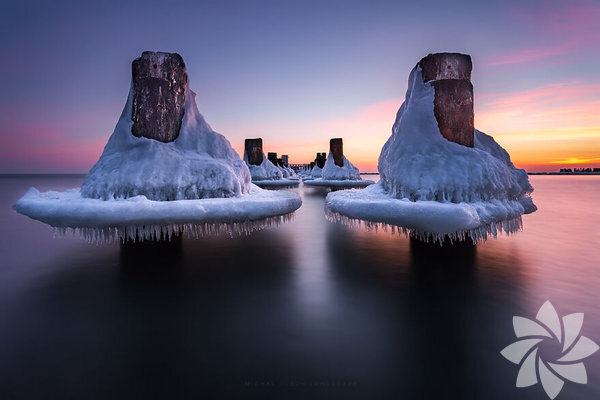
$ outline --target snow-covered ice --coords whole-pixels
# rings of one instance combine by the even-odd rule
[[[213,131],[198,111],[195,101],[195,94],[186,86],[186,107],[179,136],[174,142],[165,143],[143,137],[136,137],[131,134],[132,89],[116,127],[97,163],[93,166],[81,187],[82,197],[105,199],[143,195],[152,200],[176,200],[238,196],[249,192],[251,185],[250,172],[244,163],[225,137]]]
[[[316,164],[311,175],[312,179],[305,179],[304,185],[337,188],[350,188],[365,187],[374,183],[374,181],[368,180],[363,180],[360,175],[359,169],[352,164],[344,155],[343,158],[344,165],[341,167],[336,165],[331,151],[330,151],[324,166],[321,170]]]
[[[279,180],[283,179],[283,174],[280,168],[272,163],[263,152],[263,159],[261,165],[253,165],[248,163],[248,154],[244,151],[243,159],[249,169],[251,176],[252,181]]]
[[[325,187],[341,189],[344,188],[353,188],[366,187],[375,183],[371,180],[365,180],[361,179],[357,180],[348,180],[350,179],[342,180],[326,180],[322,178],[317,178],[315,179],[309,179],[303,181],[306,186]]]
[[[343,166],[338,166],[335,164],[333,156],[331,151],[330,151],[324,166],[322,170],[321,177],[324,180],[361,180],[359,169],[352,164],[344,155],[343,158]]]
[[[81,187],[67,191],[41,193],[32,187],[13,207],[16,211],[56,227],[59,231],[76,230],[88,237],[97,238],[144,239],[161,237],[167,232],[186,232],[198,235],[223,230],[243,233],[264,227],[286,218],[302,204],[297,193],[265,191],[252,184],[250,171],[225,137],[213,131],[198,111],[195,101],[195,95],[186,83],[185,113],[179,135],[173,142],[165,143],[143,137],[136,137],[131,134],[132,88],[121,116],[98,162],[93,166]],[[273,166],[277,176],[281,179],[282,175],[278,168]]]
[[[476,130],[474,149],[448,141],[440,134],[433,110],[434,88],[428,83],[423,83],[420,67],[415,67],[411,73],[405,101],[398,111],[391,136],[382,149],[378,167],[381,179],[377,184],[360,191],[353,190],[331,193],[327,196],[326,207],[329,218],[348,221],[359,220],[398,227],[402,232],[425,239],[442,242],[446,235],[452,240],[459,239],[468,235],[474,240],[484,240],[490,235],[495,236],[500,232],[512,233],[522,228],[521,215],[537,210],[529,195],[533,190],[524,170],[515,168],[507,152],[488,135]]]
[[[283,166],[276,166],[281,170],[283,177],[283,178],[294,179],[298,179],[298,176],[294,170],[289,167]]]
[[[253,183],[261,187],[267,187],[271,188],[278,187],[289,187],[298,186],[299,182],[293,170],[274,165],[263,153],[263,162],[259,165],[255,165],[249,164],[246,152],[244,150],[244,156],[243,158],[250,171],[252,182]]]
[[[262,188],[290,188],[299,186],[300,181],[298,179],[284,178],[280,180],[277,180],[251,181],[256,185]]]
[[[488,235],[496,237],[499,232],[513,233],[522,227],[521,216],[532,204],[530,200],[522,200],[502,201],[498,200],[459,203],[400,199],[392,198],[379,183],[360,190],[347,190],[328,194],[326,211],[330,219],[336,221],[340,220],[351,225],[363,220],[366,226],[376,228],[390,226],[405,234],[418,237],[422,239],[443,242],[446,235],[452,240],[464,239],[467,235],[476,241],[487,239]]]
[[[315,179],[317,178],[321,178],[323,170],[315,164],[310,173],[309,179],[310,178]]]
[[[283,167],[274,164],[263,154],[263,162],[259,165],[253,165],[248,162],[248,156],[245,150],[244,152],[243,159],[250,171],[252,182],[253,183],[261,187],[269,188],[282,187],[293,187],[299,185],[299,178],[291,168],[287,167]]]
[[[291,214],[302,204],[298,195],[289,191],[267,191],[252,185],[249,193],[234,197],[224,198],[210,198],[190,200],[156,201],[141,195],[135,197],[104,200],[83,197],[79,189],[73,189],[62,192],[51,191],[42,193],[32,187],[14,206],[15,210],[32,218],[53,226],[58,234],[70,231],[78,232],[92,240],[137,239],[144,239],[163,238],[177,232],[183,232],[195,236],[223,231],[237,234],[246,233],[288,220]]]

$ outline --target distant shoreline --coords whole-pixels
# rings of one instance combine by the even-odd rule
[[[530,175],[600,175],[600,172],[527,172],[529,176]]]
[[[35,176],[86,176],[88,173],[0,173],[0,177],[12,177]],[[600,175],[600,172],[527,172],[528,175],[587,175]],[[361,172],[360,175],[379,175],[379,172]]]

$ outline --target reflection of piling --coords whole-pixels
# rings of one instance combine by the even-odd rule
[[[263,147],[262,138],[256,138],[252,139],[245,139],[245,150],[248,160],[249,165],[261,165],[263,161]]]
[[[430,54],[419,62],[424,82],[429,82],[435,88],[434,105],[434,112],[440,132],[448,140],[469,147],[474,147],[474,122],[473,99],[473,87],[470,81],[472,63],[469,55],[454,53],[438,53]]]
[[[316,165],[320,168],[323,168],[325,164],[326,160],[326,153],[317,153],[315,163],[316,161]]]
[[[133,97],[131,118],[133,122],[131,131],[134,136],[150,138],[163,142],[170,142],[175,140],[179,134],[185,110],[185,89],[188,79],[184,62],[180,54],[144,51],[141,57],[133,61],[132,66]]]
[[[168,272],[177,268],[182,254],[183,241],[181,232],[173,235],[170,239],[166,239],[135,241],[127,240],[120,245],[120,251],[121,265],[131,271],[139,270],[147,273],[153,270]]]
[[[343,143],[342,138],[334,138],[330,139],[330,153],[331,151],[333,157],[334,163],[337,166],[342,167],[344,166],[343,155]]]
[[[451,242],[446,235],[442,244],[435,242],[426,242],[414,237],[410,237],[410,247],[412,258],[414,263],[427,267],[440,265],[459,268],[468,266],[474,263],[476,250],[476,246],[471,238],[467,236],[464,240],[459,241],[455,240]]]
[[[269,152],[268,155],[268,160],[272,162],[274,165],[278,165],[277,158],[277,153],[273,152]]]

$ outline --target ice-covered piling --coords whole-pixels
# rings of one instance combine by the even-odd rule
[[[263,147],[262,138],[255,138],[253,139],[245,139],[245,151],[247,155],[248,159],[248,163],[251,165],[261,165],[263,161]]]
[[[323,168],[325,164],[326,160],[326,153],[317,153],[315,162],[316,164],[319,168]]]
[[[337,166],[342,167],[344,166],[343,143],[342,138],[334,138],[330,139],[330,151],[333,157],[334,163]]]
[[[382,148],[378,165],[380,182],[361,191],[343,191],[328,193],[326,200],[326,211],[330,219],[350,224],[363,223],[369,228],[390,227],[420,240],[431,241],[446,245],[458,243],[466,245],[494,237],[500,233],[511,234],[522,229],[522,215],[534,212],[536,208],[530,196],[533,190],[525,170],[516,168],[507,152],[492,137],[473,128],[473,89],[470,81],[471,61],[468,55],[449,53],[427,55],[410,72],[405,100],[397,112],[391,136]],[[323,169],[322,176],[327,177],[327,166]]]
[[[142,56],[134,60],[132,64],[133,94],[132,114],[131,116],[133,123],[131,130],[132,134],[137,137],[144,137],[164,142],[172,142],[178,137],[185,111],[185,89],[188,79],[185,64],[182,57],[176,53],[168,53],[144,51]]]
[[[13,207],[16,211],[54,227],[58,235],[73,231],[94,242],[117,239],[121,241],[156,240],[170,239],[183,233],[197,236],[222,232],[246,234],[278,222],[297,209],[302,202],[298,194],[287,191],[265,191],[252,184],[250,170],[224,136],[212,130],[197,108],[194,92],[190,89],[183,61],[177,54],[144,52],[133,64],[133,75],[127,102],[102,154],[85,179],[81,187],[59,192],[55,191],[41,192],[32,187]],[[271,166],[275,177],[281,179],[282,172],[263,157],[263,163]]]
[[[422,70],[423,82],[428,82],[435,88],[434,105],[434,112],[440,132],[447,140],[469,147],[474,147],[474,121],[473,98],[473,87],[470,81],[472,66],[471,56],[458,53],[435,53],[424,57],[418,64]]]

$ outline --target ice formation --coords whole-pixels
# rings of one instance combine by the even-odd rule
[[[422,239],[442,242],[446,236],[453,240],[459,240],[468,236],[475,241],[484,240],[490,235],[495,237],[499,232],[513,233],[522,227],[521,215],[537,210],[529,195],[533,189],[524,170],[515,168],[507,152],[489,136],[475,129],[474,148],[463,146],[445,139],[440,133],[434,112],[434,89],[429,82],[423,82],[421,69],[418,65],[411,72],[405,100],[397,114],[391,136],[382,149],[378,167],[381,179],[378,183],[360,191],[353,190],[331,193],[327,195],[326,208],[329,218],[350,223],[362,220],[370,227],[390,225],[400,231]]]
[[[319,178],[322,176],[322,168],[321,168],[316,165],[315,165],[311,171],[310,176],[310,177],[314,179]]]
[[[343,166],[337,166],[334,162],[333,156],[331,151],[330,151],[327,159],[322,171],[321,178],[324,180],[359,180],[361,179],[359,170],[343,155]]]
[[[113,198],[124,198],[143,195],[152,200],[171,200],[194,199],[238,196],[249,192],[251,184],[249,170],[225,137],[213,131],[198,111],[195,101],[195,94],[186,86],[186,105],[180,133],[177,139],[168,143],[142,137],[136,137],[131,134],[132,91],[130,91],[126,105],[114,131],[97,163],[93,166],[81,187],[81,196],[107,200]]]
[[[249,163],[247,154],[244,151],[244,161],[249,169],[250,171],[252,182],[253,183],[261,187],[269,188],[282,187],[289,187],[298,186],[299,182],[294,172],[290,169],[274,165],[263,153],[262,163],[259,165],[253,165]]]
[[[191,233],[215,231],[210,226],[242,232],[265,226],[287,214],[296,210],[301,204],[300,196],[291,192],[276,193],[262,190],[251,183],[250,171],[225,137],[213,131],[198,111],[195,101],[195,95],[189,88],[186,75],[185,82],[185,110],[178,136],[173,141],[164,142],[146,137],[137,137],[132,134],[132,114],[133,84],[120,118],[99,160],[92,168],[80,188],[64,192],[39,192],[33,187],[14,206],[16,211],[61,229],[76,229],[89,236],[115,236],[123,239],[127,237],[150,238],[177,229]],[[273,165],[274,172],[281,178],[281,172]]]
[[[151,200],[142,195],[127,198],[95,199],[83,197],[79,189],[73,189],[62,192],[49,191],[41,193],[33,187],[13,206],[17,211],[30,217],[53,226],[57,233],[78,232],[90,240],[105,241],[133,239],[165,239],[176,233],[184,233],[194,236],[212,233],[227,232],[231,234],[242,234],[274,225],[291,218],[291,213],[301,205],[301,199],[293,193],[286,191],[267,191],[252,185],[248,193],[238,196],[226,198],[211,198],[187,200],[159,201]]]
[[[358,168],[353,165],[344,155],[343,158],[343,166],[337,166],[334,162],[332,152],[330,151],[324,166],[321,170],[316,164],[311,175],[313,179],[305,181],[305,184],[309,186],[319,186],[337,188],[362,187],[373,184],[374,182],[370,180],[363,180],[360,175]]]
[[[298,180],[299,178],[295,171],[291,168],[287,166],[278,166],[278,167],[282,173],[284,179],[285,178],[293,180]]]
[[[248,167],[250,171],[252,181],[280,180],[283,178],[283,174],[280,168],[272,163],[263,153],[263,157],[261,165],[253,165],[248,162],[248,155],[244,151],[244,161]]]

